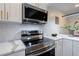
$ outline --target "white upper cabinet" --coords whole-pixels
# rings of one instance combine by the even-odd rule
[[[22,9],[21,6],[23,6],[19,3],[0,3],[0,20],[4,21],[17,22],[21,22],[22,20],[22,16],[21,18],[22,14],[21,16]]]
[[[3,21],[4,19],[4,3],[0,3],[0,21]]]
[[[21,4],[19,3],[6,3],[5,6],[6,11],[5,9],[5,16],[6,14],[5,20],[15,22],[21,22],[22,18],[21,20]]]
[[[45,3],[31,3],[29,4],[37,7],[38,7],[42,9],[47,10],[47,4]]]
[[[39,8],[46,10],[47,10],[47,4],[45,3],[39,3]]]
[[[29,3],[30,5],[38,7],[40,5],[37,3]]]
[[[4,21],[9,21],[10,9],[10,4],[9,3],[5,3],[4,6]]]

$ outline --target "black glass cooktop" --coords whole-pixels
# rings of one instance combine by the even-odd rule
[[[42,40],[34,40],[32,41],[25,41],[24,43],[26,47],[29,46],[30,46],[41,43],[44,41]]]
[[[26,48],[25,54],[28,55],[39,55],[46,52],[47,51],[52,50],[53,49],[55,45],[55,41],[51,39],[45,38],[44,37],[43,41],[38,41],[30,43],[30,41],[27,45],[25,42]]]

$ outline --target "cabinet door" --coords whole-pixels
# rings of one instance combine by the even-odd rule
[[[4,19],[4,3],[0,3],[0,21],[3,21]]]
[[[10,3],[4,3],[4,8],[5,6],[4,11],[4,21],[9,21],[9,17],[11,9],[10,11]]]
[[[63,39],[63,56],[72,56],[72,40],[67,39]]]
[[[39,3],[39,8],[46,10],[47,10],[47,4],[45,3]]]
[[[39,3],[28,3],[31,5],[37,7],[39,7]]]
[[[62,56],[62,39],[58,39],[60,40],[55,41],[55,55],[58,56]]]
[[[73,41],[73,56],[79,56],[79,41]]]
[[[4,18],[8,21],[17,22],[21,22],[22,19],[21,15],[22,17],[21,12],[22,11],[21,8],[22,10],[21,5],[20,3],[5,3],[6,7],[5,13],[6,17]]]

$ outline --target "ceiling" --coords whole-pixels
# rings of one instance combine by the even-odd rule
[[[52,3],[48,5],[51,6],[53,8],[55,8],[63,12],[65,15],[77,12],[79,12],[79,7],[75,7],[76,4],[79,4],[79,3]]]

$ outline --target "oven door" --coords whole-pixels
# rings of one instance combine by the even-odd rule
[[[37,44],[37,45],[32,46],[28,48],[28,46],[25,51],[26,56],[32,55],[33,56],[48,56],[46,55],[50,56],[54,56],[55,54],[55,45],[54,44],[50,45],[41,44]]]

